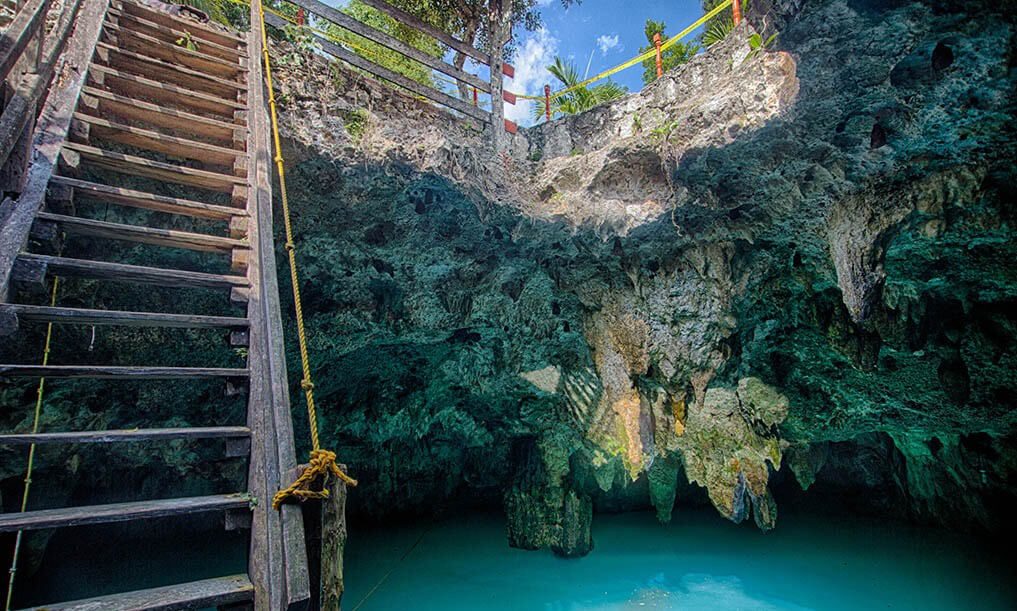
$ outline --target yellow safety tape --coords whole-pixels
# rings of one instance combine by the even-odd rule
[[[655,57],[657,49],[652,49],[636,57],[567,88],[551,93],[552,100],[589,85],[599,80],[606,78],[644,61]],[[733,0],[726,0],[697,20],[678,34],[670,38],[660,46],[662,52],[674,45],[731,5]],[[544,100],[545,96],[539,96],[516,94],[517,99]]]

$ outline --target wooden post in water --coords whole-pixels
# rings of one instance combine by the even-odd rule
[[[661,43],[662,45],[661,35],[659,32],[654,34],[653,40],[656,52],[656,74],[658,79],[663,77]]]
[[[339,611],[341,598],[344,590],[344,553],[347,537],[347,528],[345,514],[345,509],[347,494],[347,484],[330,473],[324,483],[325,489],[329,490],[329,497],[321,501],[321,530],[320,601],[322,611]],[[347,465],[338,465],[345,472]]]

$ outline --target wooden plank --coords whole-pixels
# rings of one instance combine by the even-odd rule
[[[489,55],[460,40],[404,11],[382,0],[361,0],[367,5],[388,15],[400,23],[411,27],[432,37],[453,49],[470,57],[485,65],[490,65],[491,59]]]
[[[237,93],[246,91],[247,87],[245,83],[216,77],[209,74],[166,62],[143,54],[130,51],[104,43],[99,43],[96,60],[110,67],[126,72],[145,76],[158,81],[204,92],[221,98],[234,99]]]
[[[315,0],[289,0],[294,4],[301,7],[347,30],[384,46],[429,67],[460,81],[468,84],[486,93],[490,92],[489,84],[477,77],[453,66],[440,59],[427,54],[404,42],[359,21],[332,7]]]
[[[347,538],[347,527],[345,509],[348,489],[346,483],[332,474],[328,474],[325,480],[325,487],[331,494],[321,502],[321,557],[320,600],[322,609],[339,609],[344,587],[344,554]],[[345,473],[346,465],[339,465]]]
[[[188,328],[199,329],[210,329],[215,328],[236,329],[247,328],[248,322],[247,318],[163,313],[71,308],[21,304],[0,304],[0,312],[16,315],[20,320],[35,322],[49,322],[66,324],[107,325],[135,327]]]
[[[202,24],[195,20],[184,18],[127,0],[122,0],[119,7],[122,12],[129,13],[163,25],[167,27],[183,30],[191,33],[192,37],[208,40],[224,46],[233,47],[239,47],[246,46],[246,41],[242,36]]]
[[[19,255],[26,245],[35,216],[45,201],[47,185],[55,170],[60,150],[69,130],[73,111],[88,71],[89,61],[100,33],[102,23],[108,4],[106,0],[83,0],[74,28],[74,35],[70,38],[56,73],[54,82],[43,106],[32,142],[33,160],[29,168],[25,187],[6,223],[0,229],[0,303],[7,300],[11,273]]]
[[[248,114],[251,127],[247,149],[252,152],[248,186],[249,234],[252,250],[248,265],[252,294],[247,313],[251,321],[248,366],[251,371],[248,412],[249,427],[258,432],[259,441],[253,442],[248,478],[249,486],[256,487],[269,497],[291,483],[290,472],[297,465],[293,437],[293,422],[290,407],[273,235],[271,136],[265,89],[252,86],[248,98]],[[299,506],[288,505],[275,512],[266,502],[264,510],[255,508],[249,557],[251,580],[261,579],[265,583],[260,602],[256,597],[256,609],[269,611],[294,611],[306,609],[310,591],[302,512]],[[261,28],[254,27],[248,34],[252,56],[260,54],[264,44]],[[251,62],[250,83],[264,83],[261,62]],[[251,23],[259,23],[262,0],[251,0]]]
[[[64,148],[80,154],[83,160],[95,166],[124,174],[149,178],[231,194],[234,186],[245,182],[244,178],[156,161],[137,156],[110,151],[91,146],[66,141]]]
[[[246,287],[248,283],[245,277],[176,270],[51,256],[24,253],[18,258],[29,264],[43,265],[51,273],[60,275],[157,285],[172,288],[192,288],[229,289],[235,287]]]
[[[248,369],[228,368],[158,367],[138,366],[104,366],[92,365],[72,366],[0,364],[0,376],[13,377],[107,379],[156,380],[202,379],[213,378],[247,378]]]
[[[30,43],[40,31],[45,13],[49,7],[50,0],[30,0],[19,9],[11,22],[0,37],[0,80],[4,80],[25,51]]]
[[[423,85],[404,76],[367,60],[354,53],[343,48],[320,36],[314,35],[323,51],[337,58],[377,77],[391,82],[441,105],[446,106],[485,123],[490,121],[490,113],[463,101]],[[271,23],[273,19],[266,19]],[[266,17],[275,17],[270,14]]]
[[[166,26],[129,13],[124,13],[114,8],[110,8],[109,15],[118,19],[124,27],[129,27],[132,31],[143,32],[172,44],[177,40],[190,34],[199,47],[200,51],[228,61],[238,61],[247,59],[247,53],[243,50],[228,46],[220,45],[208,40],[202,40],[189,31]]]
[[[78,111],[94,113],[101,117],[118,117],[124,120],[134,121],[165,129],[170,129],[177,133],[184,133],[207,140],[218,140],[225,144],[234,144],[235,137],[245,138],[247,127],[240,125],[157,105],[123,96],[107,91],[86,86],[82,90],[84,104],[79,105]]]
[[[191,69],[224,78],[236,78],[246,74],[247,68],[236,59],[232,61],[201,52],[199,43],[199,50],[193,50],[138,31],[107,23],[104,27],[106,32],[116,35],[117,42],[120,47],[127,50],[148,55],[167,62],[181,65]]]
[[[90,182],[63,176],[53,176],[52,183],[73,188],[76,197],[124,206],[198,218],[228,221],[234,218],[247,216],[247,210],[166,196]]]
[[[144,98],[164,106],[179,107],[183,106],[191,110],[196,110],[231,118],[235,110],[244,109],[243,105],[231,99],[226,99],[121,71],[99,64],[92,64],[89,70],[90,83],[100,88],[105,86],[117,93],[135,98]]]
[[[228,494],[109,504],[0,514],[0,532],[6,532],[87,525],[174,516],[244,508],[250,506],[250,495],[243,493]]]
[[[237,160],[246,156],[245,152],[187,139],[125,124],[82,113],[75,113],[75,119],[89,125],[90,139],[97,138],[164,154],[175,157],[205,162],[215,165],[224,166],[232,169]]]
[[[214,252],[226,254],[232,254],[233,249],[246,247],[246,241],[226,237],[108,222],[85,218],[40,212],[36,220],[55,223],[68,234],[141,243],[202,252]]]
[[[62,603],[51,604],[24,610],[24,611],[176,611],[187,609],[218,608],[252,601],[255,589],[246,575],[234,575],[162,587],[116,594]]]
[[[246,439],[250,437],[250,430],[246,427],[231,426],[225,427],[156,428],[146,429],[128,429],[99,431],[8,434],[0,435],[0,445],[63,444],[94,443],[125,443],[161,441],[184,439],[190,440],[211,439]]]

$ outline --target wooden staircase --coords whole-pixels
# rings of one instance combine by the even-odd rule
[[[0,265],[0,331],[33,324],[94,325],[220,329],[229,336],[231,345],[247,351],[245,368],[87,365],[0,365],[0,376],[144,380],[221,379],[228,394],[247,393],[247,423],[228,426],[2,434],[0,444],[113,444],[176,440],[224,439],[228,455],[248,456],[248,488],[233,494],[165,499],[0,514],[0,533],[212,513],[228,514],[230,523],[250,524],[249,573],[45,606],[49,609],[187,609],[226,605],[272,610],[305,608],[309,589],[300,509],[271,510],[271,495],[292,477],[295,467],[273,250],[268,128],[260,62],[261,32],[238,34],[171,13],[168,6],[136,0],[85,0],[67,53],[72,63],[77,52],[88,66],[77,87],[54,85],[38,123],[36,147],[41,153],[29,170],[28,185],[18,200],[22,210],[38,202],[30,223],[32,235],[137,243],[199,252],[228,259],[230,273],[210,273],[86,259],[28,251],[28,236],[20,237],[14,216],[5,226],[0,248],[18,247],[7,279]],[[6,302],[10,280],[38,284],[50,276],[91,278],[99,281],[221,291],[224,299],[246,310],[245,317],[87,309]],[[89,202],[165,215],[182,216],[221,224],[221,233],[186,231],[94,219],[76,213],[78,206]],[[126,187],[124,183],[158,185],[150,190]],[[182,37],[195,42],[193,49],[177,43]],[[89,42],[89,19],[97,20]]]

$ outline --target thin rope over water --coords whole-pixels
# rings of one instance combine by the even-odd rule
[[[9,573],[9,578],[5,606],[5,611],[10,611],[19,557],[24,531],[18,530],[16,536]],[[28,460],[24,482],[22,498],[19,512],[24,513],[27,509],[36,449],[36,444],[32,443],[29,449]],[[45,377],[40,377],[37,389],[37,397],[33,419],[32,435],[38,433],[45,390]],[[47,325],[42,361],[42,367],[48,365],[51,348],[52,333],[54,323],[50,321]],[[54,277],[50,298],[50,306],[55,307],[60,277]]]
[[[273,508],[278,510],[282,504],[292,499],[304,500],[312,498],[326,498],[330,495],[327,489],[315,490],[311,488],[315,481],[330,472],[350,486],[356,486],[358,482],[342,471],[337,465],[335,452],[321,449],[311,373],[300,291],[294,239],[286,182],[273,86],[264,8],[260,12],[263,41],[263,55],[275,154],[274,160],[277,168],[281,197],[286,241],[285,246],[289,264],[302,372],[301,388],[304,392],[307,409],[312,448],[309,466],[291,485],[275,494],[273,500]]]

